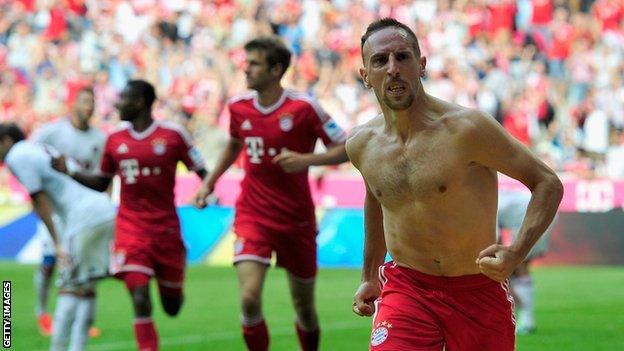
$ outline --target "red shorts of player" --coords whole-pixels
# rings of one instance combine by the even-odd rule
[[[123,279],[126,272],[137,272],[156,278],[161,288],[176,289],[181,289],[183,285],[186,260],[186,250],[179,232],[160,234],[149,237],[142,235],[117,235],[113,247],[111,259],[111,272],[116,278]]]
[[[389,350],[396,351],[502,351],[515,350],[515,322],[513,314],[513,300],[509,294],[508,283],[498,283],[481,274],[456,277],[446,277],[432,276],[410,269],[397,266],[392,261],[380,266],[380,279],[383,286],[381,296],[375,301],[376,313],[374,317],[370,345],[370,350],[375,351]]]
[[[255,261],[270,265],[272,252],[276,252],[276,265],[284,268],[296,277],[305,280],[315,278],[317,270],[317,257],[316,230],[308,228],[290,231],[277,231],[257,223],[243,222],[245,223],[235,223],[234,230],[237,238],[235,242],[233,264],[244,261]]]

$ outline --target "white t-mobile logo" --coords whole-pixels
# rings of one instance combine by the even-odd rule
[[[126,184],[132,184],[136,183],[137,178],[140,172],[139,169],[138,159],[124,159],[126,160],[121,160],[119,165],[121,170],[122,175]]]
[[[256,164],[260,164],[265,153],[264,149],[264,145],[262,137],[246,137],[245,142],[247,146],[247,153],[249,156],[249,162]]]

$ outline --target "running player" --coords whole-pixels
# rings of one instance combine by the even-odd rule
[[[244,46],[247,54],[245,71],[248,88],[254,92],[231,99],[228,106],[230,113],[230,140],[211,175],[196,196],[197,206],[206,206],[206,197],[212,192],[219,177],[232,165],[241,151],[245,149],[245,177],[241,184],[242,190],[237,202],[234,229],[236,236],[234,261],[240,283],[241,317],[243,336],[249,350],[269,350],[269,335],[262,310],[261,295],[266,272],[273,252],[277,255],[277,265],[286,268],[293,303],[297,317],[295,325],[301,348],[305,351],[318,349],[320,332],[314,300],[314,287],[317,268],[316,241],[317,229],[314,208],[308,182],[308,166],[338,164],[347,160],[344,148],[345,133],[316,102],[303,94],[284,89],[280,81],[290,64],[291,53],[278,38],[255,38]],[[326,152],[314,154],[315,143],[319,137],[328,148]]]
[[[506,289],[508,276],[522,261],[553,219],[563,193],[562,185],[554,172],[501,128],[494,119],[480,112],[442,101],[424,92],[420,77],[425,76],[426,58],[421,55],[416,37],[409,27],[393,19],[381,19],[370,24],[361,40],[364,65],[360,72],[365,85],[373,89],[383,113],[356,130],[346,143],[349,157],[362,174],[366,186],[365,209],[366,238],[362,282],[354,297],[353,309],[355,313],[368,316],[375,314],[370,342],[370,350],[418,350],[509,351],[515,349],[515,339],[512,300]],[[511,246],[496,245],[497,170],[519,180],[531,190],[532,198],[517,239]],[[383,264],[387,250],[394,261]]]
[[[95,314],[95,284],[94,280],[108,275],[109,249],[113,234],[115,210],[108,196],[84,187],[69,177],[52,169],[50,160],[58,152],[49,146],[25,141],[23,132],[14,124],[0,124],[0,158],[29,192],[34,208],[51,235],[59,262],[60,285],[54,318],[54,327],[50,350],[55,351],[67,350],[80,351],[85,349],[88,337],[88,332]],[[52,221],[52,210],[59,218],[59,226]]]
[[[152,117],[152,106],[156,98],[155,90],[151,84],[142,80],[132,80],[127,83],[116,106],[123,122],[107,139],[98,176],[74,172],[73,177],[80,182],[92,188],[103,191],[108,187],[114,175],[118,174],[121,178],[120,205],[116,223],[116,233],[111,261],[111,272],[124,281],[132,300],[135,317],[134,327],[138,349],[142,351],[158,351],[158,336],[151,317],[152,307],[149,289],[149,281],[152,276],[157,279],[162,307],[168,315],[174,316],[178,314],[183,302],[183,286],[186,261],[186,251],[181,237],[179,221],[174,202],[175,173],[179,160],[203,178],[206,174],[199,152],[192,145],[190,137],[182,127],[174,123],[155,121]],[[63,158],[55,160],[56,168],[66,171]]]
[[[69,117],[45,125],[33,134],[33,140],[51,146],[77,163],[83,171],[93,173],[97,168],[100,162],[106,136],[102,131],[90,125],[94,110],[94,90],[90,87],[83,87],[78,91],[73,106],[73,111]],[[44,335],[50,335],[52,331],[51,317],[47,312],[48,297],[55,264],[54,248],[50,235],[44,237],[43,248],[43,259],[40,268],[35,274],[35,284],[37,295],[36,313],[40,331]],[[90,332],[91,337],[99,335],[99,329],[92,327]],[[54,216],[53,221],[58,217]]]

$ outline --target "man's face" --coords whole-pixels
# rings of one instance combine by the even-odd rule
[[[4,162],[6,156],[13,143],[12,142],[11,138],[7,136],[0,138],[0,162]]]
[[[275,78],[275,74],[276,67],[270,68],[267,62],[265,53],[258,50],[253,50],[246,53],[245,72],[247,87],[253,90],[261,90]]]
[[[394,27],[387,27],[372,34],[366,42],[363,48],[364,63],[365,67],[360,70],[360,74],[368,86],[372,87],[378,99],[392,110],[405,110],[411,106],[420,87],[420,76],[424,71],[426,59],[417,56],[413,47],[413,41],[404,30]]]
[[[130,86],[126,86],[120,94],[119,99],[115,105],[115,106],[119,112],[120,119],[124,121],[132,121],[138,114],[141,110],[143,106],[142,98],[137,97],[137,94],[134,94]]]
[[[81,122],[87,123],[93,114],[94,110],[94,97],[92,93],[88,91],[81,91],[78,95],[75,101],[74,106],[74,110],[75,114]]]

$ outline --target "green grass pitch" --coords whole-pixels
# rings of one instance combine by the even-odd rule
[[[521,351],[561,350],[574,351],[624,350],[624,267],[540,267],[535,270],[537,289],[537,313],[538,331],[534,335],[517,337],[517,349]],[[185,288],[187,300],[178,318],[167,318],[158,303],[155,289],[152,289],[156,324],[161,338],[161,349],[190,351],[201,350],[245,350],[240,336],[237,282],[233,269],[229,267],[193,266],[189,269]],[[370,331],[370,319],[355,316],[350,310],[353,293],[358,284],[359,270],[325,269],[320,271],[317,290],[318,306],[322,329],[322,351],[347,351],[366,350]],[[121,282],[106,279],[98,288],[98,313],[96,323],[103,335],[90,341],[88,350],[99,351],[134,350],[131,307],[129,299]],[[12,326],[13,350],[24,351],[47,350],[49,339],[38,335],[33,314],[35,300],[32,279],[35,266],[1,262],[0,267],[0,279],[12,281]],[[264,295],[265,314],[271,333],[271,351],[293,351],[298,350],[293,325],[294,318],[283,270],[270,269]]]

